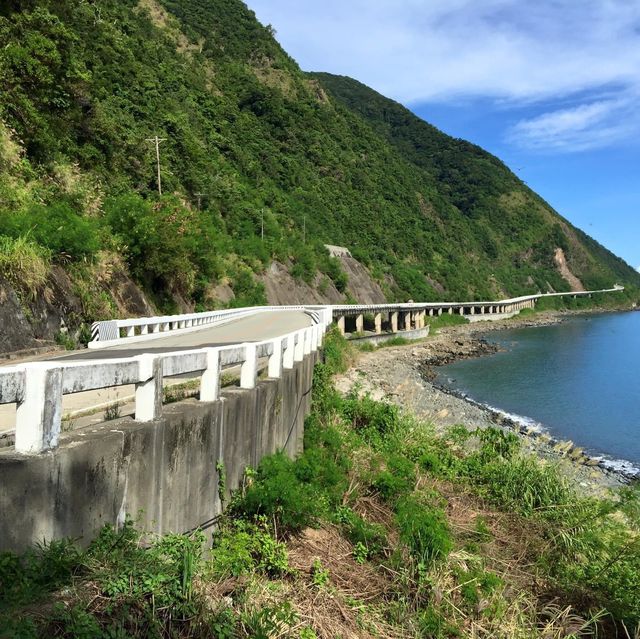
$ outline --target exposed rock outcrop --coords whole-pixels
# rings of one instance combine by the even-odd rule
[[[269,268],[259,279],[264,285],[268,303],[272,305],[307,304],[339,304],[344,302],[344,297],[336,288],[330,279],[318,272],[311,285],[306,283],[291,276],[286,266],[278,262],[273,262]]]
[[[381,287],[371,276],[367,269],[358,261],[354,258],[349,256],[340,256],[339,259],[343,269],[348,277],[347,291],[357,302],[365,304],[374,304],[387,302],[385,296]]]
[[[581,282],[571,271],[568,266],[565,254],[562,248],[558,247],[555,251],[554,258],[554,262],[561,276],[568,282],[571,287],[571,290],[578,291],[582,291],[586,290]]]

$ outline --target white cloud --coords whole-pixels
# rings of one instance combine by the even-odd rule
[[[606,99],[548,112],[529,119],[520,121],[509,130],[507,136],[509,140],[523,147],[531,149],[553,149],[565,151],[583,151],[602,147],[626,140],[640,128],[640,120],[637,109],[639,102],[633,95],[625,95],[612,99]]]
[[[247,0],[262,21],[275,25],[281,43],[305,68],[353,76],[385,94],[407,104],[481,97],[518,104],[573,97],[607,89],[609,97],[577,104],[516,125],[509,136],[512,141],[534,148],[579,149],[605,145],[626,136],[631,125],[634,131],[640,130],[640,116],[635,114],[625,126],[616,121],[617,114],[640,112],[640,2],[635,0],[415,0]],[[627,107],[631,99],[636,109]]]
[[[417,102],[446,99],[456,96],[489,96],[512,99],[537,99],[574,92],[613,83],[637,83],[640,66],[640,2],[624,0],[519,0],[267,0],[249,0],[249,4],[263,21],[274,25],[283,44],[299,61],[304,68],[351,75],[404,102]]]

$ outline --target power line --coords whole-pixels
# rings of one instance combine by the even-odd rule
[[[162,195],[161,178],[160,153],[159,149],[160,143],[161,143],[167,140],[164,138],[160,138],[156,135],[155,137],[146,139],[147,142],[152,142],[155,144],[157,164],[157,181],[158,191],[160,196]]]

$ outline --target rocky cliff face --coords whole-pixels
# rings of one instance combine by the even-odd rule
[[[86,284],[73,280],[65,270],[58,266],[53,268],[44,288],[36,296],[27,296],[13,287],[4,279],[0,279],[0,356],[14,355],[22,351],[52,348],[59,342],[69,345],[81,343],[89,338],[89,327],[84,318],[102,319],[115,316],[138,316],[155,314],[155,310],[140,289],[130,278],[123,269],[114,269],[95,282],[92,288],[87,289]]]
[[[344,304],[350,299],[364,304],[377,303],[384,303],[386,299],[381,287],[372,277],[368,270],[358,261],[350,256],[338,256],[342,267],[347,276],[348,280],[345,293],[341,293],[329,278],[319,273],[310,284],[293,278],[285,265],[274,261],[270,267],[259,279],[264,285],[268,303],[272,305],[303,304]]]

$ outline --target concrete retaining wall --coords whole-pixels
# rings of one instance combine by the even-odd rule
[[[388,333],[369,335],[362,337],[349,338],[349,341],[357,344],[360,343],[370,343],[375,345],[384,343],[400,337],[407,340],[415,340],[427,337],[429,334],[430,327],[428,325],[423,328],[404,331],[399,331],[395,333]]]
[[[224,460],[227,492],[238,487],[246,467],[257,465],[262,457],[283,448],[291,457],[301,451],[305,417],[310,411],[313,368],[317,355],[312,354],[276,379],[263,380],[254,390],[231,390],[223,392],[221,401],[208,403],[189,400],[165,407],[162,419],[153,422],[139,423],[127,418],[63,435],[56,451],[31,456],[21,455],[10,449],[0,451],[0,550],[22,551],[37,542],[66,537],[77,538],[85,546],[105,523],[121,523],[127,514],[138,517],[140,528],[158,533],[187,531],[199,527],[208,528],[221,511],[216,463]]]

